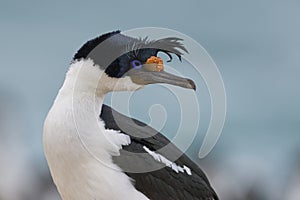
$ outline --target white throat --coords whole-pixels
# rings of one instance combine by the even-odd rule
[[[43,140],[45,153],[53,179],[61,195],[64,200],[99,199],[149,199],[134,188],[128,176],[116,165],[112,161],[112,156],[117,156],[122,146],[130,144],[130,139],[128,136],[116,131],[105,129],[104,123],[99,117],[104,97],[106,93],[111,91],[132,90],[139,89],[141,86],[132,83],[129,77],[123,78],[112,78],[106,75],[100,67],[95,65],[92,60],[82,60],[72,64],[66,76],[65,82],[60,90],[54,103],[45,121]]]
[[[130,77],[126,76],[121,78],[117,78],[109,77],[99,66],[94,64],[93,60],[89,59],[85,59],[72,63],[66,75],[65,81],[58,95],[67,93],[69,95],[71,91],[75,96],[79,95],[93,97],[95,102],[95,106],[100,114],[99,109],[101,109],[104,97],[108,92],[117,91],[134,91],[139,89],[144,86],[136,84],[131,81]]]

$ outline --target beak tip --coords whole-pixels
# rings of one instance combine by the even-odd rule
[[[188,80],[188,81],[190,85],[191,89],[194,89],[192,90],[196,91],[196,85],[193,80],[189,79]]]

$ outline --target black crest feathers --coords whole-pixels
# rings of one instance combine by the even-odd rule
[[[105,47],[105,53],[107,57],[107,51],[110,51],[112,53],[117,52],[121,52],[121,54],[127,53],[131,51],[135,51],[137,52],[141,49],[156,49],[156,52],[162,52],[167,54],[170,59],[168,62],[172,60],[171,53],[176,54],[181,61],[181,55],[183,55],[182,51],[188,53],[187,49],[184,46],[181,38],[173,37],[169,37],[155,40],[151,40],[147,37],[143,38],[134,38],[121,34],[120,30],[107,33],[86,42],[77,52],[74,56],[73,60],[85,59],[89,57],[94,58],[90,55],[93,50],[97,48],[98,45],[106,40],[110,40],[109,42],[109,46]],[[92,56],[97,56],[98,60],[103,59],[104,55],[95,54]],[[97,51],[100,52],[102,51]]]
[[[114,35],[118,34],[122,31],[119,30],[111,32],[107,33],[106,33],[87,42],[79,49],[75,55],[74,54],[73,60],[82,59],[83,57],[83,59],[87,58],[90,52],[98,45],[102,42],[104,41],[110,37]]]

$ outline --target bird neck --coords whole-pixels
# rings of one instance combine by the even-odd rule
[[[52,176],[63,199],[81,200],[82,199],[123,199],[144,200],[149,199],[144,195],[135,189],[129,178],[112,160],[112,156],[118,156],[123,145],[127,145],[131,142],[129,136],[113,130],[107,130],[103,121],[98,119],[100,114],[105,94],[114,89],[119,79],[108,77],[102,69],[90,60],[83,60],[72,63],[66,76],[65,81],[45,121],[44,130],[44,146],[45,152],[50,168]],[[126,84],[130,79],[125,77],[120,85],[120,91],[128,88]],[[118,192],[111,192],[117,188]]]
[[[82,60],[72,63],[66,75],[65,81],[59,93],[59,97],[67,97],[72,99],[73,104],[73,108],[79,109],[81,108],[83,112],[90,112],[92,108],[99,114],[101,110],[105,95],[109,92],[109,88],[104,85],[105,81],[107,81],[107,76],[104,71],[99,68],[99,66],[96,66],[92,60]],[[75,103],[80,103],[81,106],[76,106]]]
[[[104,97],[108,92],[117,91],[134,91],[143,88],[143,85],[139,85],[132,82],[131,78],[127,76],[120,78],[110,77],[106,74],[104,70],[97,65],[90,59],[82,59],[84,60],[74,61],[71,65],[69,70],[67,73],[64,84],[62,88],[59,92],[61,96],[66,95],[71,98],[71,100],[75,99],[77,100],[86,99],[88,103],[92,103],[92,105],[85,102],[81,102],[83,106],[79,107],[88,110],[92,107],[95,108],[99,115],[103,103]]]

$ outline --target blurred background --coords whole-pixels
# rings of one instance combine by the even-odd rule
[[[51,179],[42,148],[42,132],[43,122],[63,81],[73,55],[84,42],[100,34],[117,29],[127,30],[132,28],[150,26],[170,28],[181,32],[193,38],[205,48],[215,61],[223,78],[227,95],[227,116],[223,132],[213,151],[206,158],[199,160],[198,154],[209,119],[209,95],[201,79],[196,81],[198,86],[197,95],[200,99],[201,115],[200,127],[197,137],[187,152],[207,173],[221,200],[300,200],[300,192],[300,47],[300,2],[295,0],[243,1],[234,0],[222,1],[206,1],[192,0],[188,2],[178,1],[114,1],[87,1],[78,4],[73,1],[1,1],[0,3],[0,54],[1,58],[0,93],[0,200],[59,200],[60,198]],[[176,104],[154,95],[156,91],[165,92],[157,86],[152,86],[136,94],[130,107],[133,116],[145,122],[149,121],[148,110],[152,103],[162,103],[171,114],[162,130],[168,137],[172,139],[172,130],[177,127],[178,121]],[[183,68],[177,63],[173,66],[183,73],[193,78],[193,72],[188,68]]]

